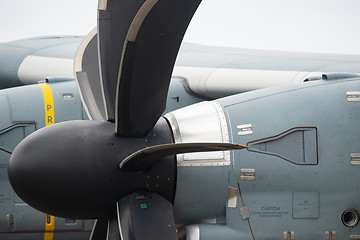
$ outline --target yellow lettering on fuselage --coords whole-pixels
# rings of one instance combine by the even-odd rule
[[[54,105],[53,96],[51,88],[48,84],[44,83],[42,84],[38,84],[38,85],[42,90],[44,98],[45,110],[45,126],[47,126],[51,125],[55,123],[54,112]]]
[[[48,84],[44,83],[42,84],[38,84],[38,85],[42,90],[44,99],[45,111],[45,126],[47,126],[51,125],[55,123],[54,112],[54,103],[53,96],[51,88]],[[54,216],[53,216],[46,214],[45,217],[45,227],[44,240],[53,240],[54,234],[54,229],[55,221]]]

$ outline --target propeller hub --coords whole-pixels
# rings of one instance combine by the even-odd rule
[[[125,138],[114,133],[114,123],[98,121],[74,121],[56,124],[42,129],[30,135],[17,146],[11,157],[9,165],[9,179],[16,192],[22,199],[35,208],[41,211],[61,217],[84,219],[107,218],[116,215],[116,201],[137,189],[142,189],[152,192],[156,192],[172,203],[175,192],[176,168],[174,156],[164,158],[147,172],[124,172],[119,167],[119,163],[130,154],[140,149],[153,145],[171,143],[172,139],[168,124],[164,119],[160,119],[153,129],[143,138]]]

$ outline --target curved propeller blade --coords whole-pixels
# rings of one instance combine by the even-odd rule
[[[213,151],[236,150],[248,148],[247,146],[229,143],[177,143],[175,144],[166,144],[149,147],[140,150],[132,154],[123,160],[120,164],[120,168],[125,171],[131,172],[132,171],[138,172],[139,171],[144,171],[149,169],[165,156],[168,156],[182,153],[201,152]]]
[[[116,88],[118,78],[120,62],[122,54],[123,46],[129,28],[137,12],[145,1],[146,0],[118,1],[120,0],[100,0],[98,7],[98,38],[99,46],[100,68],[101,76],[100,76],[102,87],[104,92],[106,117],[107,121],[115,122],[115,110]]]
[[[76,53],[74,61],[74,70],[76,78],[76,81],[79,87],[80,91],[81,98],[87,113],[90,119],[97,120],[106,120],[102,91],[100,83],[99,66],[98,60],[97,39],[96,28],[94,28],[85,38],[80,45]]]
[[[120,232],[120,227],[119,223],[118,218],[114,218],[110,220],[109,220],[107,236],[106,240],[126,240],[122,238]]]
[[[158,194],[142,191],[137,191],[120,199],[117,203],[118,215],[118,222],[119,220],[121,239],[124,240],[178,240],[173,212],[172,204]]]
[[[90,238],[90,240],[102,240],[106,239],[107,234],[108,230],[108,220],[99,219],[98,218],[94,224]]]
[[[123,136],[138,137],[144,136],[154,125],[165,109],[167,93],[174,64],[183,36],[192,17],[201,1],[202,0],[147,0],[136,15],[129,29],[124,46],[121,61],[117,88],[115,113],[116,133]]]

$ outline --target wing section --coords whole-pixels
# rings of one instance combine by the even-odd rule
[[[287,85],[301,82],[309,80],[321,79],[323,73],[360,73],[360,56],[356,55],[313,53],[290,52],[220,47],[184,43],[180,50],[172,76],[179,76],[185,78],[189,89],[196,94],[210,99],[214,99],[249,91],[281,85]]]
[[[74,36],[48,36],[44,37],[30,38],[4,43],[0,43],[0,89],[32,84],[36,83],[43,80],[48,77],[52,77],[59,76],[69,78],[73,78],[73,58],[77,48],[82,40],[82,37]]]

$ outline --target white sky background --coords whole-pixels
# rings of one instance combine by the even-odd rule
[[[231,46],[246,48],[315,52],[322,52],[356,54],[360,54],[360,33],[359,29],[360,23],[360,0],[204,0],[192,22],[185,37],[185,41],[210,45]],[[0,10],[0,42],[4,42],[29,37],[45,35],[86,35],[96,24],[97,0],[0,0],[1,5]]]

